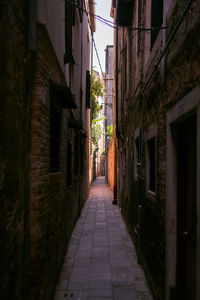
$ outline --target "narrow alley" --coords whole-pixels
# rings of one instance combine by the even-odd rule
[[[0,1],[0,246],[0,299],[5,300],[159,300],[200,300],[200,38],[200,0],[14,0]]]
[[[98,177],[93,184],[87,201],[82,211],[82,213],[75,227],[69,243],[68,250],[66,254],[59,282],[56,291],[55,300],[69,299],[80,300],[113,300],[151,300],[152,298],[148,289],[144,274],[140,266],[138,265],[136,252],[123,220],[118,206],[112,204],[113,196],[111,190],[105,182],[104,177]]]

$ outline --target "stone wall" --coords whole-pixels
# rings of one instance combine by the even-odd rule
[[[128,56],[129,68],[128,73],[129,87],[126,93],[128,100],[121,106],[123,99],[119,94],[119,110],[120,130],[118,142],[119,146],[120,167],[119,178],[120,183],[119,190],[122,212],[124,216],[137,247],[139,258],[143,265],[154,295],[155,299],[165,299],[166,269],[166,237],[165,233],[166,211],[166,158],[167,154],[166,131],[166,113],[171,108],[185,95],[200,84],[200,64],[198,34],[200,26],[199,18],[200,8],[199,1],[194,1],[184,18],[177,32],[172,39],[160,64],[155,68],[155,64],[165,47],[165,40],[169,37],[174,28],[170,26],[179,20],[187,1],[177,1],[172,3],[169,11],[165,12],[168,29],[164,32],[160,31],[152,50],[148,49],[149,34],[142,32],[142,48],[139,59],[137,56],[137,35],[131,33],[123,35],[126,40],[123,44],[120,36],[120,42],[123,46],[127,42],[129,51]],[[152,136],[155,135],[156,167],[156,183],[155,192],[149,191],[147,186],[148,180],[148,164],[147,141],[153,128],[157,128]],[[137,165],[135,142],[137,129],[139,128],[141,141],[140,148],[139,175],[135,176],[135,165]],[[148,6],[143,5],[142,12],[142,26],[148,27],[150,20],[145,17],[149,9]],[[142,95],[140,94],[153,69],[155,71],[147,87]],[[133,25],[137,27],[137,6],[135,6]],[[119,72],[119,82],[121,82],[121,76]],[[133,88],[135,82],[139,83]],[[119,58],[120,64],[123,59]]]

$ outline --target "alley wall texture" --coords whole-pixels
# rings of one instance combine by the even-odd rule
[[[27,26],[26,14],[25,13],[26,8],[21,1],[9,1],[5,2],[1,1],[0,6],[0,41],[1,45],[0,52],[0,91],[1,95],[0,104],[0,228],[1,232],[0,237],[0,253],[1,257],[0,272],[1,289],[0,294],[1,299],[24,299],[28,293],[29,286],[28,281],[30,238],[29,225],[30,227],[30,214],[29,210],[30,202],[30,130],[31,108],[31,95],[33,87],[33,81],[35,66],[35,55],[27,50],[27,42],[25,33]]]
[[[180,177],[177,158],[180,140],[176,137],[176,132],[182,128],[184,122],[194,122],[197,129],[197,134],[193,141],[199,154],[199,101],[200,71],[200,51],[199,36],[200,24],[199,20],[200,6],[200,1],[136,1],[128,3],[130,9],[122,10],[122,1],[118,0],[117,5],[113,4],[111,11],[117,23],[122,26],[149,28],[155,24],[153,9],[155,3],[162,3],[159,14],[162,18],[154,27],[166,26],[168,28],[150,33],[146,31],[137,31],[119,28],[115,30],[115,83],[118,82],[118,86],[115,85],[115,113],[119,121],[116,126],[116,142],[118,146],[118,198],[126,221],[137,247],[139,259],[143,265],[150,283],[155,299],[193,299],[197,300],[200,296],[199,285],[200,280],[199,237],[199,213],[199,191],[198,187],[199,177],[199,156],[189,156],[188,161],[196,165],[187,180],[187,184],[194,179],[194,186],[188,187],[188,194],[190,189],[195,190],[196,196],[189,195],[188,202],[194,201],[194,205],[186,219],[182,220],[181,215],[183,208],[179,202],[179,183],[175,179]],[[196,244],[192,255],[187,254],[187,258],[179,257],[181,246],[187,252],[188,247],[182,239],[183,234],[190,225],[191,220],[195,220],[193,225]],[[187,259],[196,266],[192,271],[187,268]],[[193,275],[192,284],[186,279],[192,276],[189,272]],[[181,258],[185,269],[181,271]],[[170,180],[172,173],[174,181]],[[172,118],[173,111],[173,122],[168,120]]]
[[[69,208],[73,208],[72,202],[70,206],[68,201],[65,200],[66,196],[66,174],[65,170],[66,162],[66,148],[65,141],[67,126],[66,113],[63,109],[61,113],[61,126],[62,130],[60,138],[61,149],[60,150],[60,165],[58,173],[50,173],[49,167],[50,137],[50,83],[49,78],[53,81],[61,84],[65,83],[64,77],[61,71],[49,39],[48,33],[44,25],[38,25],[38,50],[36,74],[35,85],[33,96],[31,130],[32,134],[31,153],[31,213],[30,217],[31,223],[31,267],[33,271],[31,273],[31,285],[33,289],[32,299],[39,298],[42,290],[42,297],[50,298],[52,291],[47,287],[54,282],[55,282],[59,273],[59,265],[66,249],[66,244],[72,230],[75,219]],[[46,277],[48,270],[55,270],[51,272]],[[63,231],[66,227],[67,232]],[[45,291],[49,291],[48,295]]]
[[[80,214],[89,192],[89,162],[90,152],[89,141],[90,131],[89,127],[90,115],[89,103],[90,99],[86,99],[86,71],[91,71],[91,24],[90,15],[81,14],[79,10],[63,1],[59,6],[54,7],[55,2],[47,1],[18,0],[14,1],[9,0],[5,2],[0,1],[0,72],[1,76],[0,85],[1,98],[0,103],[0,251],[1,258],[0,271],[0,299],[24,300],[33,299],[42,300],[53,299],[56,286],[71,233]],[[45,19],[45,6],[49,12],[54,11],[54,19],[49,18]],[[63,19],[72,9],[74,13],[75,19]],[[94,5],[86,1],[88,11]],[[81,67],[76,69],[74,58]],[[76,51],[73,59],[72,46]],[[76,42],[83,46],[81,51]],[[58,47],[61,40],[62,47]]]

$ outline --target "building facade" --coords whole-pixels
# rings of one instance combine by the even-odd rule
[[[117,195],[123,213],[137,246],[139,260],[143,265],[154,293],[155,299],[191,299],[196,300],[200,298],[200,191],[199,187],[200,173],[200,55],[199,35],[200,23],[199,19],[200,5],[199,1],[173,1],[169,0],[157,1],[127,1],[112,1],[111,13],[116,23],[114,48],[115,58],[114,111],[114,134],[117,157],[115,161],[115,186],[117,186]]]
[[[92,33],[95,29],[95,21],[90,12],[94,12],[94,4],[88,1],[27,1],[2,4],[0,25],[3,32],[7,34],[5,39],[1,36],[3,43],[1,59],[1,70],[4,75],[1,87],[3,98],[1,113],[2,142],[0,152],[1,188],[0,188],[2,203],[1,217],[3,246],[1,250],[4,258],[1,275],[3,274],[1,294],[1,299],[52,299],[69,238],[83,205],[87,198],[89,189],[89,169],[90,153],[89,140],[91,136],[90,123],[90,88]]]

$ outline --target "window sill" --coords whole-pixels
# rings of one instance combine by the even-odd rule
[[[155,198],[156,194],[156,192],[149,190],[147,190],[147,194],[152,197]]]

